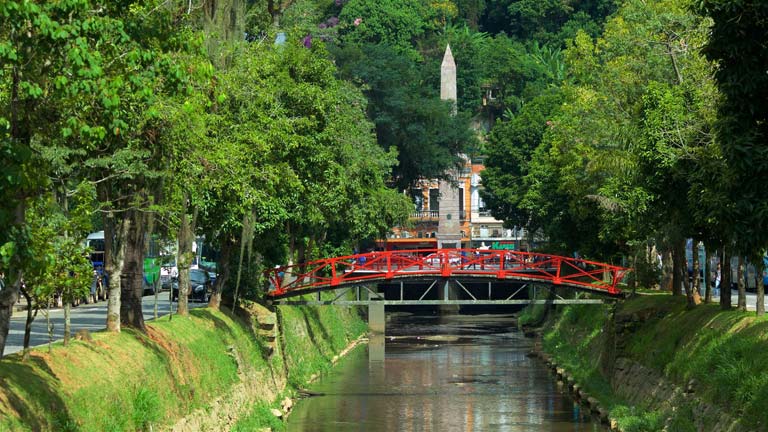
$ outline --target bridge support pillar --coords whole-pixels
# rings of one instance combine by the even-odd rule
[[[383,333],[371,333],[369,336],[368,350],[369,356],[369,363],[379,364],[383,365],[385,358],[385,337]],[[370,371],[373,371],[377,368],[371,368]],[[380,368],[382,372],[383,372],[383,368]]]
[[[383,302],[371,300],[368,306],[368,328],[370,333],[385,335],[385,326],[386,322],[385,317],[385,307]]]
[[[457,300],[459,297],[458,289],[454,282],[447,278],[445,278],[443,286],[443,291],[442,296],[445,301],[453,300]],[[439,306],[440,314],[443,315],[454,315],[460,313],[460,306],[458,305],[444,304]]]

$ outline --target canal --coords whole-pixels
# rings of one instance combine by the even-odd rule
[[[388,321],[384,361],[369,361],[369,351],[377,352],[376,344],[360,347],[352,352],[329,374],[310,389],[320,395],[300,401],[288,418],[287,431],[508,431],[517,432],[540,431],[566,432],[577,431],[607,431],[563,391],[541,360],[527,356],[534,344],[515,329],[514,317],[491,315],[419,316],[399,315]]]

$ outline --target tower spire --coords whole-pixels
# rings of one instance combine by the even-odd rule
[[[455,106],[457,99],[457,70],[453,55],[449,44],[448,43],[441,66],[441,91],[440,95],[442,100],[448,100],[453,101]]]

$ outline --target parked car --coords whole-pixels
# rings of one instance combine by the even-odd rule
[[[201,269],[190,269],[190,286],[189,299],[204,302],[208,302],[212,289],[212,283],[208,272]],[[179,292],[178,283],[178,279],[176,279],[172,285],[173,294],[172,295],[173,301],[177,301]]]

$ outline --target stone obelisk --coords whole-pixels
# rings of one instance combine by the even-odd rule
[[[441,91],[440,95],[442,100],[446,100],[453,101],[454,107],[457,100],[457,69],[453,55],[449,45],[447,45],[441,65]]]
[[[439,218],[437,236],[438,248],[461,248],[461,216],[459,210],[459,198],[458,190],[449,182],[440,180],[439,191],[440,195],[439,202]],[[441,100],[452,101],[454,115],[456,111],[457,91],[457,68],[449,45],[448,44],[441,66]],[[452,178],[457,179],[457,173],[451,173]]]

